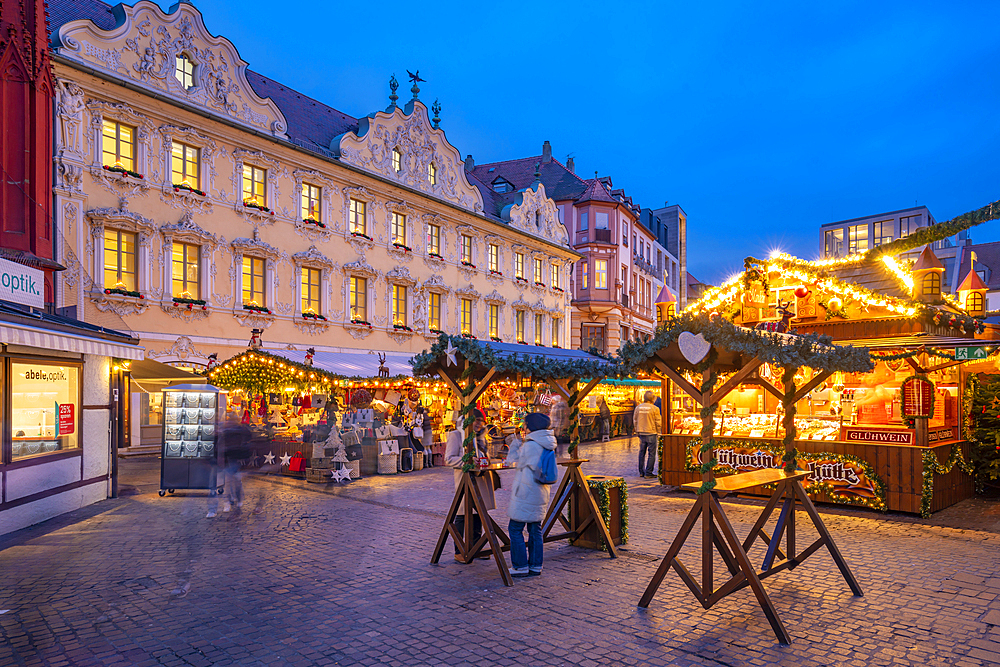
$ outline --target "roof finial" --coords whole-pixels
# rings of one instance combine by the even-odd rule
[[[595,180],[599,179],[598,178],[598,170],[595,170]]]
[[[389,83],[390,90],[390,94],[389,98],[390,102],[390,109],[395,108],[396,106],[396,101],[398,100],[398,96],[396,92],[399,86],[399,84],[394,74],[392,74]]]
[[[440,113],[442,108],[440,104],[438,99],[435,100],[432,106],[432,112],[435,114],[432,120],[434,129],[439,129],[440,120]]]
[[[413,95],[413,100],[417,100],[420,90],[417,84],[426,80],[419,77],[419,69],[414,72],[407,71],[410,80],[413,84],[411,88],[411,92]]]

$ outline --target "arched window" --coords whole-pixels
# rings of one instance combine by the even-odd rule
[[[984,298],[982,293],[973,291],[968,293],[965,305],[966,310],[972,313],[981,313],[984,309]]]
[[[941,286],[941,279],[939,274],[935,271],[931,271],[922,279],[922,286],[923,294],[928,295],[935,295],[940,294]]]

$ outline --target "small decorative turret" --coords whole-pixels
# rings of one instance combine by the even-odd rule
[[[913,298],[918,301],[925,302],[934,302],[941,299],[941,292],[942,278],[945,271],[945,267],[932,251],[931,246],[927,244],[912,268],[913,288]]]
[[[978,318],[985,317],[986,307],[986,299],[987,287],[974,269],[974,261],[968,273],[958,288],[958,294],[963,307],[970,316]]]
[[[654,302],[656,306],[657,316],[657,325],[665,323],[671,318],[676,316],[677,299],[668,288],[665,284],[659,292]]]

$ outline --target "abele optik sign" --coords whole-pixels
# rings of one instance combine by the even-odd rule
[[[44,275],[42,271],[0,258],[0,299],[39,308],[44,308]]]

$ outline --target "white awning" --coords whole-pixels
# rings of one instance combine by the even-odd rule
[[[121,343],[93,337],[7,323],[1,323],[0,328],[0,343],[86,354],[114,357],[131,360],[139,360],[144,358],[144,348],[135,344]]]

